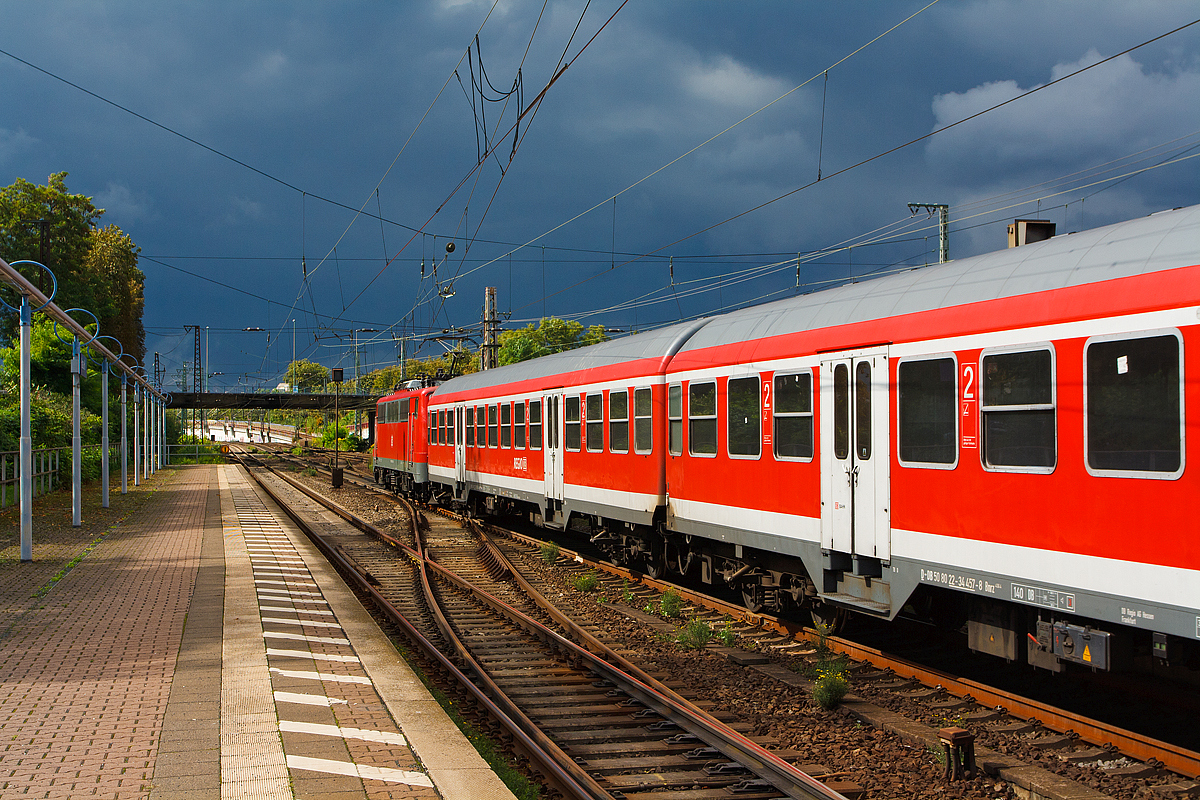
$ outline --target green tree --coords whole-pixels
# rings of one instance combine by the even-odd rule
[[[145,362],[145,333],[142,320],[144,307],[144,275],[137,266],[139,249],[128,235],[113,224],[90,231],[91,245],[85,262],[86,272],[96,292],[95,306],[90,309],[99,317],[101,333],[115,337],[121,342],[125,352],[134,356],[140,364]]]
[[[66,172],[51,174],[44,187],[19,178],[11,185],[0,189],[0,253],[6,261],[32,260],[42,263],[54,273],[59,288],[54,302],[62,309],[85,308],[100,320],[101,333],[116,336],[125,352],[144,361],[144,331],[142,324],[144,276],[137,266],[139,248],[115,225],[97,227],[104,210],[95,207],[89,197],[69,192],[65,184]],[[48,295],[51,290],[51,283],[45,271],[24,264],[19,270]]]
[[[323,391],[324,387],[330,376],[329,369],[320,364],[305,359],[301,359],[290,363],[285,375],[285,381],[303,393],[311,393]]]
[[[509,365],[546,355],[602,342],[608,339],[604,326],[598,325],[585,328],[581,323],[551,317],[542,319],[536,327],[532,323],[520,329],[501,332],[498,359],[500,365]]]

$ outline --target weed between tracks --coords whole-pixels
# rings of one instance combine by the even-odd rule
[[[808,662],[798,670],[805,677],[813,681],[812,694],[814,701],[822,708],[828,710],[835,708],[845,696],[849,688],[849,680],[846,674],[849,664],[848,658],[843,654],[834,654],[826,642],[830,632],[828,625],[817,625],[818,636],[816,643],[817,658],[815,662]]]

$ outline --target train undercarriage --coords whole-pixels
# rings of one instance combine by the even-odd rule
[[[1197,643],[1146,631],[1132,631],[1075,616],[1053,614],[1012,603],[986,599],[944,588],[920,585],[904,605],[901,616],[947,631],[965,633],[968,649],[1055,673],[1064,672],[1070,664],[1106,671],[1175,667],[1194,673],[1200,672],[1200,647]],[[851,609],[826,601],[800,559],[670,530],[660,518],[649,526],[591,514],[573,513],[561,528],[586,538],[615,565],[640,571],[654,579],[689,580],[735,592],[748,610],[808,621],[831,634],[841,631],[856,616]],[[542,510],[537,504],[472,491],[456,498],[453,488],[439,483],[415,483],[409,474],[376,468],[376,482],[421,501],[457,508],[479,517],[516,516],[542,527]]]

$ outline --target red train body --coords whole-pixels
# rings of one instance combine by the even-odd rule
[[[548,527],[587,522],[593,538],[615,560],[737,585],[748,605],[786,611],[809,609],[820,619],[848,610],[890,619],[904,609],[957,624],[965,619],[972,648],[1056,670],[1069,661],[1101,668],[1123,666],[1136,646],[1161,657],[1196,651],[1200,633],[1200,525],[1191,503],[1200,491],[1200,472],[1188,468],[1200,406],[1200,206],[805,296],[456,379],[422,392],[409,426],[424,424],[428,481],[406,461],[405,480],[437,501],[472,505],[487,513],[519,512]],[[385,480],[398,462],[383,422],[379,452]]]

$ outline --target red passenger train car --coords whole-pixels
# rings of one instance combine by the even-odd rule
[[[618,562],[735,585],[751,608],[809,612],[826,621],[852,611],[890,620],[903,610],[966,627],[971,648],[1058,671],[1069,661],[1103,669],[1123,667],[1136,650],[1163,658],[1200,657],[1200,521],[1191,504],[1200,494],[1200,472],[1187,468],[1200,408],[1200,207],[1194,207],[829,290],[455,379],[427,391],[428,496],[492,513],[519,513],[551,528],[586,522],[594,541]]]

